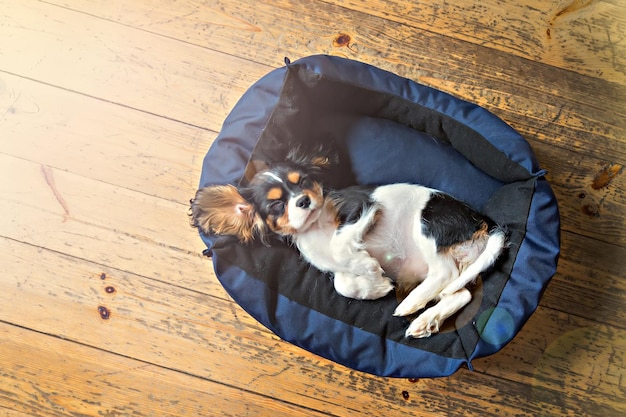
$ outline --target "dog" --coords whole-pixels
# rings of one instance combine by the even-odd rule
[[[354,186],[337,190],[326,190],[320,180],[321,173],[330,167],[332,161],[326,156],[299,154],[297,150],[288,155],[285,161],[256,173],[247,186],[215,185],[199,189],[190,205],[191,224],[205,234],[234,235],[244,244],[257,239],[268,245],[268,237],[272,234],[288,239],[297,247],[304,259],[321,271],[333,273],[334,290],[346,297],[362,300],[371,300],[383,297],[397,286],[411,291],[394,311],[394,316],[408,316],[423,309],[432,302],[437,302],[419,314],[406,330],[406,337],[428,337],[439,332],[440,324],[471,301],[472,295],[466,286],[494,264],[507,245],[506,230],[467,205],[440,191],[419,185],[403,183],[378,186]]]

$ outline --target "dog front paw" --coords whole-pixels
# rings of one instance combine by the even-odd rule
[[[389,278],[382,276],[374,278],[367,276],[359,276],[348,273],[336,272],[334,279],[334,287],[338,293],[346,297],[361,300],[372,300],[384,297],[394,288],[393,282]]]
[[[349,266],[350,272],[358,276],[382,277],[383,271],[379,263],[375,258],[367,256],[353,261],[352,265]]]
[[[379,280],[378,278],[369,288],[361,299],[367,299],[372,300],[384,297],[395,288],[393,282],[388,277],[381,276]]]

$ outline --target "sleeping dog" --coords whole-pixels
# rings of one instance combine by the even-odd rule
[[[332,273],[336,291],[346,297],[364,300],[382,298],[394,288],[394,284],[411,291],[393,312],[397,316],[407,316],[424,308],[432,301],[438,302],[424,311],[406,329],[406,337],[427,337],[439,331],[440,324],[471,301],[471,292],[464,287],[475,280],[480,273],[492,266],[506,246],[506,235],[503,229],[465,204],[440,191],[413,184],[395,184],[379,186],[357,186],[327,192],[320,181],[320,173],[331,165],[328,157],[300,155],[295,151],[288,156],[286,161],[256,173],[247,186],[238,188],[231,185],[215,185],[199,189],[191,203],[192,224],[206,234],[235,235],[243,244],[257,238],[266,244],[270,232],[291,239],[306,260],[322,271]]]

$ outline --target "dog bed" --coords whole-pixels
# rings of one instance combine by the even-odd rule
[[[391,294],[377,301],[358,301],[342,297],[334,291],[331,277],[306,264],[292,246],[277,242],[268,247],[260,243],[244,245],[229,236],[201,236],[208,248],[205,253],[212,257],[216,275],[229,294],[246,311],[281,338],[318,355],[357,370],[383,376],[418,378],[450,375],[464,365],[471,369],[471,360],[497,352],[515,336],[537,306],[543,291],[555,272],[559,251],[559,216],[556,200],[526,140],[500,119],[481,107],[366,64],[333,56],[309,56],[272,71],[251,87],[232,110],[204,160],[200,186],[244,183],[259,166],[283,160],[287,152],[297,146],[305,150],[331,146],[340,156],[340,164],[332,168],[324,184],[335,188],[355,184],[417,183],[444,191],[469,204],[508,228],[511,245],[495,266],[481,276],[472,289],[473,301],[456,315],[446,321],[440,333],[424,339],[405,338],[404,333],[409,319],[392,316],[401,294]]]

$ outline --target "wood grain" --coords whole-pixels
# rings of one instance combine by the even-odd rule
[[[626,242],[626,237],[623,233],[626,229],[626,200],[624,192],[626,188],[626,176],[621,168],[623,165],[618,157],[611,162],[599,160],[585,156],[581,157],[580,152],[570,151],[542,145],[530,141],[541,166],[548,171],[547,177],[559,202],[563,230],[567,230],[585,236],[623,246]],[[610,180],[604,181],[602,187],[598,187],[597,178],[602,176],[613,167],[619,167],[615,175]],[[622,261],[616,258],[617,263]]]
[[[85,95],[90,96],[198,126],[219,126],[240,95],[223,96],[214,86],[219,85],[241,92],[271,69],[265,66],[165,37],[160,37],[86,14],[78,14],[69,10],[38,1],[12,2],[3,0],[0,4],[0,18],[3,25],[2,71],[33,79]],[[231,71],[244,65],[246,71]],[[55,50],[54,54],[40,53]],[[176,105],[172,105],[174,96]]]
[[[0,72],[0,109],[4,114],[2,126],[3,136],[8,139],[3,142],[3,153],[53,168],[69,171],[78,175],[181,203],[186,205],[197,187],[199,167],[207,150],[216,136],[215,132],[99,100],[41,83]],[[69,166],[65,163],[68,159],[74,162]]]
[[[547,0],[524,0],[516,2],[503,2],[496,0],[487,0],[479,3],[467,2],[428,1],[416,3],[397,0],[381,0],[369,1],[365,4],[352,0],[344,1],[329,0],[329,2],[448,37],[459,39],[534,61],[623,84],[626,84],[626,50],[623,43],[623,29],[626,24],[626,5],[618,1],[575,0],[571,1]]]
[[[4,196],[0,200],[0,212],[12,214],[9,221],[0,222],[0,235],[14,239],[45,247],[80,258],[89,259],[103,266],[110,266],[180,285],[195,286],[209,293],[225,294],[220,285],[212,280],[196,280],[196,277],[206,277],[210,272],[205,259],[200,254],[204,247],[195,230],[190,227],[187,216],[187,205],[153,197],[50,168],[47,175],[54,178],[54,189],[46,182],[44,166],[0,154],[0,193]],[[60,205],[54,194],[65,196],[66,206]],[[19,182],[11,181],[16,172],[21,176]]]
[[[3,366],[0,372],[0,401],[11,401],[15,414],[8,413],[4,415],[50,416],[59,415],[131,415],[138,412],[144,415],[173,416],[211,415],[215,409],[225,411],[220,415],[229,416],[254,415],[291,416],[316,416],[320,413],[269,398],[256,395],[243,389],[233,388],[217,383],[103,351],[97,352],[86,346],[0,323],[0,356]],[[85,398],[83,393],[88,393],[90,398]]]
[[[626,267],[626,249],[620,246],[600,242],[569,233],[562,233],[562,249],[558,272],[552,280],[545,293],[540,304],[566,313],[602,323],[610,324],[622,329],[626,312],[626,281],[622,278]]]
[[[200,3],[188,1],[173,3],[158,1],[158,7],[147,7],[143,4],[133,5],[131,11],[121,3],[98,1],[94,2],[57,0],[53,3],[83,11],[97,10],[97,14],[132,26],[201,44],[218,43],[217,39],[238,33],[252,41],[266,39],[264,48],[247,48],[241,52],[246,54],[295,52],[300,53],[304,47],[310,53],[327,53],[330,47],[348,54],[367,48],[371,40],[361,36],[367,32],[389,41],[387,48],[376,48],[378,53],[393,53],[392,49],[407,52],[412,39],[406,34],[415,29],[427,33],[429,38],[455,39],[537,62],[626,85],[626,51],[621,34],[626,23],[626,7],[619,1],[573,1],[569,3],[556,0],[526,0],[518,2],[507,2],[503,9],[501,0],[487,0],[480,3],[465,1],[449,2],[438,0],[423,1],[418,3],[398,0],[379,0],[363,2],[329,0],[312,7],[310,2],[291,0],[256,2],[253,10],[243,1]],[[296,38],[291,31],[287,34],[272,25],[273,20],[262,16],[267,13],[272,13],[290,28],[293,23],[310,31],[309,43]],[[371,25],[374,17],[387,26]],[[298,18],[311,15],[317,18],[304,20]],[[352,18],[355,14],[365,20]],[[407,62],[398,58],[397,63]]]
[[[0,0],[0,363],[0,415],[124,415],[270,415],[613,416],[626,414],[624,383],[626,295],[626,201],[625,196],[626,133],[625,6],[617,0],[430,1],[380,0],[355,1],[249,0],[177,1]],[[284,61],[318,53],[337,55],[364,61],[484,106],[508,122],[529,140],[559,200],[562,220],[562,254],[558,271],[536,311],[517,337],[497,355],[473,361],[474,372],[463,369],[449,378],[412,380],[380,378],[350,370],[281,341],[236,305],[217,281],[196,232],[188,225],[187,204],[197,185],[202,159],[231,108],[251,84]]]

